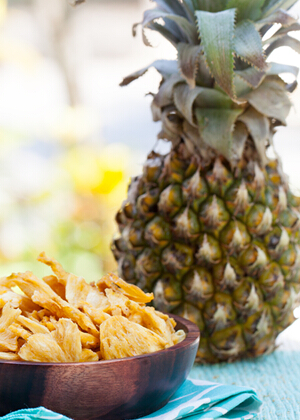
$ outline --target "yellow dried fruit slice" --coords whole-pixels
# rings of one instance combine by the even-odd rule
[[[173,335],[172,333],[172,337],[173,343],[174,345],[179,343],[185,339],[186,335],[186,334],[183,330],[180,330],[176,331]]]
[[[32,300],[39,305],[50,311],[54,315],[59,318],[69,318],[73,321],[77,323],[81,328],[83,330],[97,337],[99,336],[99,332],[89,317],[82,312],[78,309],[74,307],[67,302],[62,299],[57,295],[53,296],[53,298],[49,298],[47,294],[42,291],[36,290],[32,296]]]
[[[21,325],[25,327],[33,333],[37,333],[48,334],[50,333],[47,327],[46,327],[39,322],[20,315],[17,319],[17,320]]]
[[[132,284],[128,283],[111,272],[100,279],[96,284],[99,289],[102,290],[105,284],[108,288],[113,284],[117,285],[121,290],[123,294],[130,298],[132,300],[139,303],[148,303],[154,299],[153,293],[147,293],[143,292],[140,288]]]
[[[79,308],[82,304],[86,302],[93,306],[97,308],[105,308],[108,304],[106,296],[102,293],[94,286],[92,286],[85,281],[82,277],[78,277],[72,274],[70,274],[67,279],[66,284],[66,300],[71,304],[77,308]]]
[[[94,324],[98,326],[107,319],[111,316],[111,315],[105,312],[101,309],[95,308],[92,306],[88,304],[84,304],[82,308],[85,313],[90,317]]]
[[[99,359],[99,357],[97,353],[91,350],[87,349],[83,349],[80,358],[79,362],[91,362],[98,361]]]
[[[24,273],[14,273],[7,277],[10,282],[10,287],[17,286],[21,289],[24,294],[31,299],[32,296],[36,290],[41,290],[45,293],[51,297],[57,295],[45,282],[37,277],[32,273],[32,272],[28,271]]]
[[[31,312],[40,309],[37,305],[32,302],[28,297],[24,296],[21,295],[13,291],[9,288],[8,287],[0,286],[0,308],[3,308],[4,305],[9,302],[14,308],[18,308],[19,307],[22,311],[22,312],[26,311]]]
[[[106,300],[104,294],[99,292],[99,291],[96,287],[89,284],[81,277],[69,273],[64,270],[60,263],[54,259],[47,257],[45,253],[41,253],[38,258],[38,260],[50,266],[56,276],[58,282],[65,286],[65,294],[66,300],[76,308],[80,307],[83,301],[89,303],[93,306],[97,307],[101,307],[106,305]]]
[[[99,349],[100,341],[100,337],[98,338],[90,334],[80,331],[80,335],[82,347],[86,349],[94,349],[98,347]]]
[[[51,334],[57,343],[61,348],[65,354],[67,362],[79,362],[80,360],[82,350],[81,341],[81,337],[80,332],[77,325],[69,319],[61,318],[55,326],[55,330]]]
[[[25,340],[26,341],[32,334],[32,333],[25,329],[21,326],[18,324],[14,323],[9,326],[10,331],[16,336],[21,338]]]
[[[56,260],[52,258],[50,258],[44,253],[46,252],[41,252],[43,253],[40,253],[37,259],[39,261],[51,267],[52,270],[57,277],[58,281],[65,286],[69,275],[69,273],[65,271],[60,263]]]
[[[0,355],[0,359],[7,360],[12,360],[12,361],[16,360],[16,361],[20,360],[20,358],[17,353],[11,352],[2,352],[1,350]]]
[[[112,317],[103,322],[100,327],[100,349],[104,359],[112,359],[128,357],[155,352],[156,351],[164,349],[167,343],[164,339],[155,333],[133,322],[122,316],[112,316]]]
[[[55,363],[67,362],[67,356],[55,340],[51,334],[34,334],[29,337],[27,341],[20,349],[18,353],[21,359],[26,361],[43,362],[57,362]]]
[[[105,291],[109,304],[109,308],[105,309],[105,312],[109,313],[114,316],[117,312],[121,315],[128,316],[130,312],[128,308],[127,303],[130,302],[129,298],[123,295],[120,291],[116,290],[108,289],[108,287]]]
[[[141,307],[136,302],[129,301],[128,306],[132,315],[127,318],[130,320],[137,320],[137,314],[139,318],[139,324],[148,329],[154,332],[165,339],[167,342],[168,347],[173,345],[172,335],[175,331],[171,323],[168,323],[158,315],[153,307]]]
[[[2,310],[2,314],[0,318],[0,351],[4,351],[8,350],[13,351],[17,351],[19,347],[18,342],[18,338],[9,328],[10,325],[14,323],[20,314],[22,310],[13,308],[10,303],[6,303]]]
[[[65,300],[65,286],[59,282],[57,277],[54,275],[51,275],[43,277],[43,279],[51,288],[51,289],[63,299]]]

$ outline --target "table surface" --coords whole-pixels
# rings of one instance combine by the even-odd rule
[[[211,381],[255,388],[259,397],[263,402],[262,412],[255,418],[258,420],[300,420],[300,318],[288,329],[280,335],[277,341],[278,348],[274,353],[255,359],[227,364],[207,365],[203,366],[199,365],[195,365],[190,374],[190,378],[207,380]]]

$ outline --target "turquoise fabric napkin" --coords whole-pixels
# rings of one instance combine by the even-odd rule
[[[8,414],[2,417],[0,417],[1,420],[3,419],[8,420],[70,420],[69,418],[62,415],[54,412],[43,407],[40,407],[36,408],[32,408],[19,410]]]
[[[189,418],[187,420],[211,420],[215,419],[232,420],[248,420],[254,418],[259,413],[262,403],[258,398],[254,390],[250,388],[229,385],[224,385],[216,383],[188,378],[184,383],[177,391],[166,406],[156,412],[141,419],[156,420],[176,420]],[[53,412],[42,407],[39,408],[19,410],[0,418],[4,420],[71,420],[64,416]]]
[[[166,406],[152,414],[142,418],[146,420],[177,420],[181,419],[196,420],[211,420],[216,419],[229,420],[248,420],[256,417],[260,410],[262,403],[258,398],[254,390],[250,388],[227,385],[188,378],[184,383],[177,391]]]

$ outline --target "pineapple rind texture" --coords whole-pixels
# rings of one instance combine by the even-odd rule
[[[232,171],[227,161],[219,157],[207,165],[189,154],[184,143],[180,143],[166,157],[153,152],[148,157],[142,175],[133,179],[129,189],[128,199],[124,202],[116,217],[121,235],[113,241],[112,249],[119,265],[120,275],[128,281],[137,285],[147,291],[154,291],[154,305],[161,311],[173,312],[191,320],[199,326],[201,333],[201,341],[196,360],[202,363],[213,363],[257,356],[272,351],[275,347],[275,337],[293,321],[292,311],[296,304],[300,292],[299,201],[289,190],[281,173],[280,165],[276,160],[270,161],[263,170],[263,183],[258,189],[257,172],[253,163],[245,158],[239,164],[239,171]],[[215,174],[226,173],[226,183]]]

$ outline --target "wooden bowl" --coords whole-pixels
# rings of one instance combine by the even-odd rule
[[[187,335],[185,340],[170,348],[150,354],[127,358],[97,362],[75,363],[42,363],[7,361],[0,361],[0,412],[1,416],[18,409],[42,406],[76,420],[113,420],[132,419],[145,416],[163,407],[188,376],[194,362],[199,342],[200,333],[196,325],[189,321],[171,314],[177,323],[176,329],[183,329]]]

